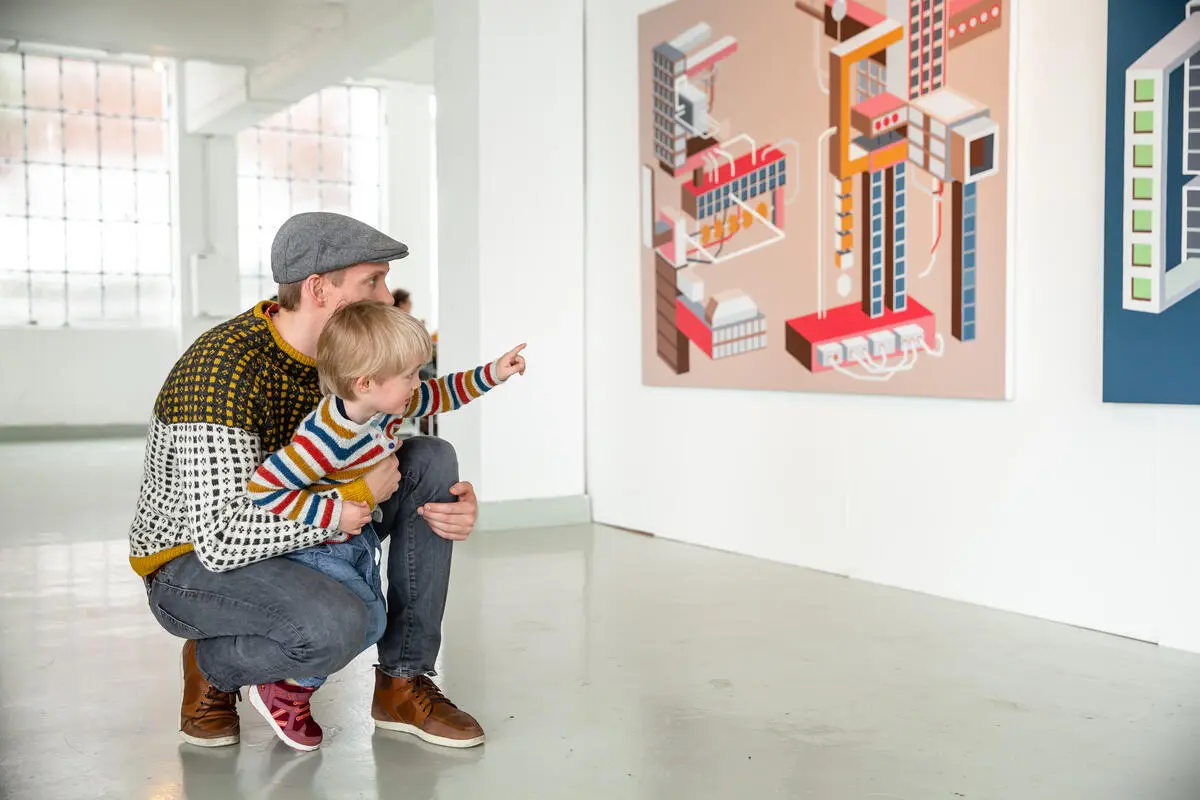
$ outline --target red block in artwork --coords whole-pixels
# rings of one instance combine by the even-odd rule
[[[833,368],[817,364],[816,348],[823,344],[842,341],[857,336],[862,336],[908,324],[919,324],[924,331],[926,343],[932,348],[935,338],[936,327],[934,314],[909,296],[906,311],[896,312],[885,309],[884,315],[873,319],[863,312],[861,304],[857,302],[828,310],[823,320],[816,313],[789,320],[786,324],[786,345],[788,352],[812,372],[820,372]]]

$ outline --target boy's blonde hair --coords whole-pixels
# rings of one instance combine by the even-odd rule
[[[355,399],[354,382],[361,377],[380,380],[403,374],[428,362],[432,356],[433,348],[430,335],[422,323],[397,307],[374,301],[361,301],[340,307],[327,322],[318,340],[316,358],[321,389],[325,394],[333,393],[346,399]]]

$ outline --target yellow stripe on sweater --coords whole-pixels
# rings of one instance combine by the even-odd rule
[[[301,452],[299,447],[292,445],[285,450],[288,456],[289,460],[298,470],[304,474],[310,484],[316,482],[321,476],[311,468]]]
[[[193,544],[187,543],[146,556],[142,557],[129,557],[130,565],[139,576],[145,577],[175,558],[194,550]]]
[[[331,413],[330,406],[330,401],[328,398],[320,405],[320,415],[323,424],[334,432],[338,436],[344,440],[355,439],[355,433],[338,424]]]

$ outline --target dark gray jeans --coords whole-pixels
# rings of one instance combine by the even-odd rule
[[[149,606],[162,627],[178,637],[197,640],[196,655],[201,672],[216,687],[227,692],[250,685],[312,675],[329,675],[339,670],[361,653],[367,625],[366,606],[342,584],[292,559],[273,558],[224,573],[208,572],[191,552],[162,566],[148,587]],[[383,519],[374,526],[381,539],[391,539],[387,570],[387,627],[378,644],[379,668],[397,678],[432,673],[441,642],[441,626],[450,575],[452,543],[436,535],[415,510],[426,502],[453,502],[448,490],[458,479],[457,459],[451,444],[433,437],[418,437],[405,441],[398,454],[402,477],[398,491],[382,505]]]

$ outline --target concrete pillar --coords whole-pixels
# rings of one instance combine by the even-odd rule
[[[404,242],[410,247],[410,256],[392,264],[389,286],[403,288],[412,294],[414,315],[425,321],[431,330],[437,330],[436,259],[434,190],[435,164],[435,122],[433,114],[433,86],[395,82],[386,92],[388,180],[387,232]]]
[[[240,312],[238,250],[238,194],[236,141],[234,135],[199,135],[186,133],[185,120],[176,119],[172,125],[173,150],[177,159],[173,201],[174,221],[177,230],[179,277],[176,295],[179,301],[181,346],[185,348],[203,331]],[[184,68],[174,74],[177,108],[187,108],[188,82]]]
[[[583,0],[439,0],[435,7],[435,90],[437,101],[440,371],[471,367],[495,358],[517,343],[528,342],[529,372],[464,410],[444,416],[439,430],[457,446],[464,477],[474,481],[486,501],[584,495],[583,294]]]

